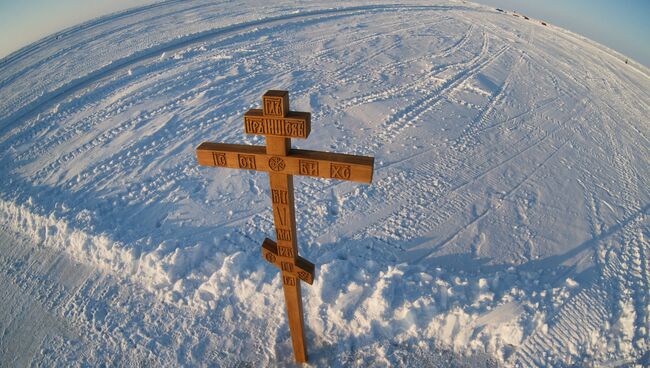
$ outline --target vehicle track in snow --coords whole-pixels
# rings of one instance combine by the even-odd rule
[[[641,89],[626,91],[614,63],[600,54],[599,81],[583,65],[555,64],[554,55],[535,45],[556,33],[528,22],[521,29],[483,9],[462,6],[372,5],[288,11],[276,8],[257,18],[233,11],[230,25],[197,29],[168,41],[145,35],[145,47],[111,57],[110,47],[96,54],[101,61],[67,80],[45,78],[37,84],[51,87],[39,95],[38,88],[10,97],[17,109],[0,109],[0,163],[14,182],[3,196],[51,218],[64,218],[71,227],[105,235],[136,256],[135,260],[119,260],[129,269],[111,269],[101,260],[79,266],[78,280],[56,273],[71,265],[61,253],[26,248],[0,257],[0,275],[12,296],[22,294],[43,317],[43,324],[72,334],[80,343],[69,345],[70,336],[55,338],[38,331],[44,358],[30,363],[55,365],[63,360],[96,363],[120,354],[128,360],[168,365],[214,357],[236,365],[235,355],[246,354],[261,364],[269,364],[287,353],[286,325],[270,309],[281,309],[275,269],[250,266],[262,237],[272,233],[272,214],[266,207],[265,174],[229,173],[228,187],[219,187],[223,174],[196,168],[192,152],[198,141],[212,140],[264,144],[263,140],[243,136],[241,116],[249,107],[259,106],[259,95],[271,86],[289,87],[293,107],[312,110],[319,149],[377,156],[374,184],[360,189],[345,183],[304,179],[297,189],[301,249],[323,265],[326,281],[343,269],[335,290],[317,283],[308,315],[321,346],[353,333],[353,324],[374,337],[435,329],[430,338],[454,345],[466,333],[476,338],[466,345],[492,342],[489,327],[440,322],[450,315],[468,313],[471,320],[514,302],[527,311],[515,322],[523,335],[520,345],[499,341],[496,346],[508,365],[537,366],[575,362],[638,359],[647,345],[649,292],[647,179],[638,164],[648,149],[627,147],[626,142],[649,142],[642,125],[644,103],[633,106],[628,100],[644,100],[648,94]],[[576,248],[595,255],[595,278],[568,289],[565,284],[574,272],[550,261],[553,275],[543,274],[550,286],[527,284],[525,273],[544,269],[543,230],[524,218],[544,211],[565,220],[570,217],[541,190],[560,168],[574,166],[584,206],[570,215],[584,215],[591,238]],[[129,28],[128,17],[149,8],[117,14],[59,34],[67,37],[91,29],[90,41],[99,42],[111,32],[138,31],[168,15],[154,15]],[[52,65],[77,48],[70,44],[36,62],[0,75],[0,92],[11,91],[44,65]],[[506,284],[525,293],[510,301],[507,290],[488,284],[494,300],[472,301],[477,292],[464,290],[455,280],[495,282],[507,272],[510,264],[518,275]],[[234,263],[246,264],[241,276],[214,281],[215,269],[227,267],[220,254],[192,260],[192,249],[206,244],[210,251],[230,247]],[[155,274],[140,274],[145,291],[112,274],[131,274],[155,253],[166,268]],[[518,227],[497,246],[474,240],[513,218],[511,212],[525,219],[513,221]],[[214,5],[168,2],[179,16],[210,11]],[[447,255],[487,263],[463,273],[444,263]],[[622,344],[619,355],[588,356],[607,338]],[[56,40],[51,37],[2,61],[20,62]],[[568,295],[558,306],[543,303],[535,310],[541,292],[555,293],[555,288]],[[223,318],[222,307],[233,306],[237,324],[199,314],[207,308]],[[252,304],[250,295],[226,296],[218,292],[238,286],[262,293]],[[254,344],[248,351],[223,345],[223,334]],[[359,112],[380,101],[386,112],[372,118],[353,115]],[[609,172],[588,162],[593,155],[612,164]],[[437,41],[417,48],[408,45],[427,36]],[[401,277],[388,274],[404,263],[411,266]],[[542,326],[532,327],[538,313],[547,313]],[[599,88],[615,98],[609,99],[589,94]],[[618,122],[617,115],[629,109],[632,119]],[[91,220],[76,219],[83,210],[90,210]],[[354,356],[356,347],[332,355]],[[237,333],[241,325],[262,329]],[[102,32],[103,24],[126,21]],[[266,305],[263,313],[246,306]],[[226,228],[232,237],[224,237],[217,228]],[[21,336],[13,325],[8,328],[12,336]],[[430,277],[440,284],[432,286],[423,281]],[[168,237],[174,245],[160,249]],[[227,215],[218,206],[235,209]],[[17,350],[0,343],[2,351]],[[404,307],[410,314],[397,318]]]
[[[379,170],[390,170],[393,165],[408,163],[413,173],[408,176],[403,176],[396,180],[392,176],[389,183],[379,182],[378,188],[383,192],[384,204],[377,207],[364,209],[362,223],[371,223],[379,219],[373,213],[378,213],[381,219],[390,216],[393,211],[402,212],[414,205],[420,208],[427,205],[434,205],[433,211],[441,211],[436,208],[436,198],[441,198],[442,201],[451,200],[453,205],[432,223],[422,223],[419,231],[426,229],[432,229],[452,213],[458,213],[459,209],[466,208],[476,197],[461,196],[459,201],[448,196],[451,192],[468,183],[469,177],[473,181],[485,174],[488,170],[481,170],[482,165],[492,161],[504,163],[517,156],[510,156],[509,152],[516,151],[516,147],[530,148],[534,146],[529,142],[530,138],[526,138],[514,145],[510,145],[490,152],[490,156],[467,158],[472,157],[471,150],[467,152],[459,150],[455,144],[437,155],[445,157],[443,162],[435,162],[430,160],[430,152],[424,152],[412,157],[407,160],[389,164]],[[476,119],[487,121],[487,117],[500,99],[500,90],[478,115]],[[548,101],[544,101],[516,117],[520,118],[524,115],[538,113],[552,107],[557,98]],[[470,136],[474,137],[481,132],[465,130],[459,139],[465,139]],[[339,233],[340,227],[347,228],[350,224],[343,224],[331,230]],[[414,211],[426,215],[429,211]],[[438,186],[430,186],[436,181],[440,182]],[[419,204],[412,203],[413,198],[418,200]],[[511,121],[515,118],[507,118],[504,123]],[[433,197],[424,193],[435,193]],[[364,208],[369,206],[359,203]],[[453,182],[444,182],[451,179]],[[354,222],[355,226],[360,223]]]

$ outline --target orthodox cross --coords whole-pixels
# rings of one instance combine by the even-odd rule
[[[244,127],[247,134],[264,135],[266,139],[266,146],[258,146],[205,142],[197,147],[196,152],[199,165],[262,171],[269,172],[272,204],[277,243],[267,237],[262,244],[262,254],[264,259],[280,269],[295,360],[299,362],[307,362],[307,352],[304,335],[304,324],[300,284],[300,280],[309,284],[313,284],[315,265],[298,255],[294,200],[293,176],[298,175],[370,183],[373,175],[374,157],[369,157],[296,149],[291,148],[290,138],[307,138],[311,129],[311,114],[306,112],[289,111],[289,99],[287,91],[269,90],[262,97],[262,109],[252,109],[244,114]]]

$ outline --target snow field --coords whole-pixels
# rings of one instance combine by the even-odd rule
[[[274,230],[265,174],[197,167],[193,149],[203,140],[264,145],[263,138],[243,135],[243,112],[260,104],[260,95],[269,88],[289,89],[292,109],[312,112],[312,134],[307,141],[294,140],[295,147],[376,156],[376,172],[372,186],[296,177],[297,217],[301,255],[318,265],[314,285],[303,287],[307,333],[314,366],[479,365],[542,366],[646,364],[649,320],[648,124],[650,80],[647,71],[623,65],[619,55],[571,33],[467,3],[411,4],[271,5],[170,1],[94,20],[38,42],[0,61],[0,163],[5,179],[0,183],[3,253],[0,275],[7,285],[2,291],[13,307],[3,314],[1,355],[15,357],[15,364],[115,363],[173,365],[290,364],[291,348],[277,270],[260,259],[259,245]],[[44,327],[32,338],[20,327],[36,314]]]

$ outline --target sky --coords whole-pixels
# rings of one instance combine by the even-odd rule
[[[650,0],[535,0],[472,0],[481,4],[490,5],[506,10],[513,10],[531,17],[547,21],[553,24],[572,31],[609,47],[643,64],[650,68]]]
[[[0,0],[0,59],[21,48],[51,34],[94,18],[114,12],[155,2],[154,0]]]
[[[474,1],[508,10],[514,10],[535,18],[542,19],[590,38],[650,67],[650,0],[543,0],[474,0]],[[71,26],[102,15],[121,10],[154,2],[151,0],[0,0],[0,58],[46,36]]]

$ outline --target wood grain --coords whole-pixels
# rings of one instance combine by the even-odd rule
[[[267,153],[267,148],[263,146],[251,146],[245,145],[203,142],[196,150],[197,159],[200,165],[207,166],[217,166],[240,169],[244,169],[313,177],[368,183],[372,182],[374,167],[374,157],[369,157],[307,150],[289,149],[287,156],[276,155]]]

